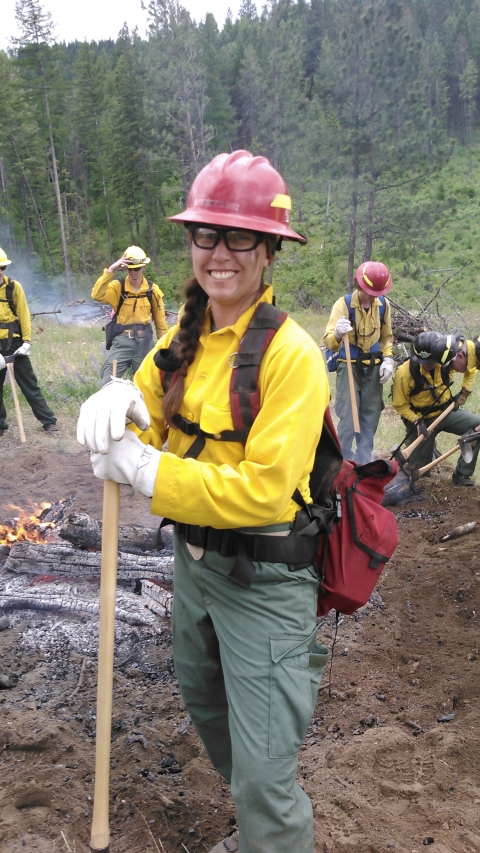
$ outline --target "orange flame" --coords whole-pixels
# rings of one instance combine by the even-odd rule
[[[41,516],[43,512],[51,507],[52,503],[42,502],[40,505],[36,504],[32,504],[33,513],[29,514],[27,510],[14,505],[6,506],[5,510],[12,513],[12,517],[7,524],[0,524],[0,545],[9,545],[17,541],[23,541],[42,542],[47,534],[48,530],[55,528],[55,521],[42,521]]]

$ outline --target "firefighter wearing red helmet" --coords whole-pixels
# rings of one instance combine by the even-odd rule
[[[352,457],[360,464],[368,463],[372,457],[374,437],[383,407],[383,385],[392,378],[394,367],[392,352],[393,341],[390,304],[385,296],[393,284],[388,268],[381,262],[366,261],[359,266],[356,272],[357,289],[351,294],[346,294],[333,305],[324,336],[328,369],[337,373],[335,407],[339,419],[338,432],[344,456],[351,458],[354,439],[356,439],[356,447]],[[361,433],[355,437],[344,340],[346,334],[349,340],[355,391]]]
[[[291,201],[284,179],[265,158],[240,151],[219,155],[199,173],[192,186],[184,212],[170,218],[188,227],[194,276],[186,283],[184,315],[145,359],[135,376],[135,386],[120,380],[106,386],[83,405],[78,427],[79,442],[90,447],[95,476],[129,484],[152,500],[150,511],[175,523],[173,638],[175,666],[184,703],[215,767],[231,785],[239,829],[212,848],[215,853],[238,850],[242,853],[314,853],[311,800],[296,782],[299,750],[307,731],[328,651],[316,642],[316,608],[318,580],[314,566],[317,547],[314,524],[300,502],[310,503],[309,479],[329,397],[328,383],[320,351],[308,334],[272,304],[272,289],[263,277],[282,239],[306,242],[290,225]],[[125,429],[126,418],[136,425]]]

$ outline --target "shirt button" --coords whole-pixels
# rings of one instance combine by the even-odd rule
[[[194,419],[194,415],[192,413],[188,413],[187,415],[187,419],[190,421],[193,421]]]

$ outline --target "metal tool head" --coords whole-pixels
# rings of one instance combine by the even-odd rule
[[[480,432],[470,431],[459,438],[458,442],[461,454],[465,462],[468,464],[472,462],[474,453],[472,444],[476,444],[479,439],[480,441]]]
[[[395,459],[399,464],[399,465],[403,470],[403,465],[407,464],[407,460],[404,455],[401,449],[401,444],[391,447],[391,459]]]

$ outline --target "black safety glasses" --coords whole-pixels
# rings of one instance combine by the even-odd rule
[[[0,266],[0,271],[3,272],[8,268],[5,266]]]
[[[211,250],[215,248],[222,238],[228,250],[235,252],[245,252],[250,251],[258,247],[266,239],[266,235],[261,232],[237,229],[227,229],[201,225],[190,225],[188,229],[192,237],[194,244],[199,248]]]

